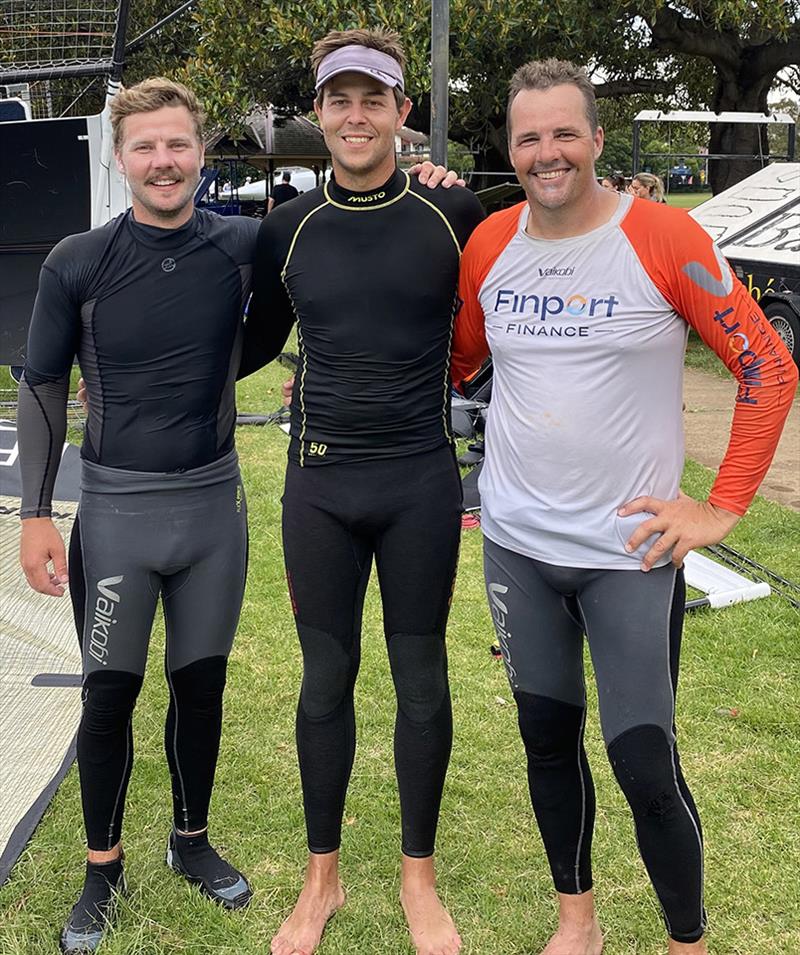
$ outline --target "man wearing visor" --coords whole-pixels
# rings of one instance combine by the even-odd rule
[[[479,201],[466,189],[424,189],[395,166],[395,137],[412,107],[404,92],[404,55],[395,33],[356,30],[331,33],[315,45],[316,112],[332,157],[334,179],[274,211],[261,225],[257,246],[251,317],[269,316],[269,321],[253,320],[243,362],[258,362],[260,350],[274,354],[274,336],[286,336],[297,319],[300,362],[291,401],[291,436],[284,499],[283,536],[288,583],[305,665],[297,716],[297,740],[309,849],[306,880],[295,908],[272,941],[272,955],[310,955],[317,948],[327,919],[345,902],[338,869],[342,816],[355,750],[354,687],[359,667],[362,606],[374,556],[380,584],[386,642],[397,699],[394,750],[402,819],[402,903],[418,955],[455,955],[462,945],[454,924],[436,894],[433,857],[440,802],[451,748],[452,722],[444,635],[460,545],[461,488],[449,425],[448,367],[461,248],[483,214]]]

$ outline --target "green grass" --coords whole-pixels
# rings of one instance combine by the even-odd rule
[[[691,209],[711,198],[712,194],[709,190],[708,192],[698,192],[670,193],[667,197],[667,201],[669,205],[685,209]]]
[[[240,428],[237,436],[250,502],[251,568],[241,625],[231,660],[223,743],[211,815],[214,839],[251,878],[257,893],[249,910],[231,915],[218,910],[165,868],[162,855],[171,817],[168,775],[161,745],[167,699],[162,670],[163,626],[156,626],[145,685],[135,717],[136,757],[126,816],[125,839],[131,892],[102,955],[155,955],[159,953],[267,955],[270,937],[290,909],[301,877],[305,849],[299,780],[294,751],[294,711],[301,665],[282,568],[279,515],[286,437],[273,428]],[[713,955],[796,955],[800,950],[800,838],[797,821],[800,654],[800,614],[773,598],[720,611],[699,613],[687,619],[679,703],[679,729],[684,767],[704,819],[708,899]],[[439,885],[464,937],[466,955],[532,955],[540,950],[554,924],[551,883],[543,851],[533,823],[514,708],[502,668],[488,653],[493,636],[483,594],[479,531],[464,532],[460,571],[448,636],[455,723],[455,743],[443,808],[439,845]],[[330,925],[319,955],[402,955],[411,951],[398,901],[399,813],[392,766],[393,699],[374,585],[367,600],[357,705],[359,744],[346,813],[342,866],[349,902]],[[82,884],[82,830],[77,773],[72,769],[0,896],[0,954],[41,955],[55,951],[57,933]],[[607,766],[593,699],[587,736],[598,796],[595,854],[596,895],[607,938],[605,955],[664,955],[666,948],[658,907],[638,855],[628,811]],[[731,538],[732,545],[794,580],[800,579],[800,515],[759,499]],[[242,410],[273,410],[285,372],[273,366],[241,386]],[[690,463],[684,489],[698,496],[707,493],[711,473]]]
[[[0,365],[0,391],[16,392],[18,388],[17,383],[12,379],[9,367],[4,365]],[[77,382],[80,375],[79,369],[75,366],[72,371],[70,385],[71,393],[74,393],[77,387]]]
[[[694,330],[690,328],[685,359],[685,366],[708,373],[720,378],[730,378],[731,374],[716,353],[706,345]]]
[[[704,343],[695,330],[690,328],[685,357],[685,367],[696,369],[712,375],[718,378],[731,379],[731,373],[716,353]]]

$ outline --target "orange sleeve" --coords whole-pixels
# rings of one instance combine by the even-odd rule
[[[522,203],[513,207],[492,215],[479,225],[472,234],[464,250],[461,260],[458,295],[459,303],[454,326],[451,362],[451,377],[455,386],[460,388],[463,381],[467,380],[479,369],[490,352],[485,334],[485,318],[479,299],[481,288],[493,265],[515,233]]]
[[[739,382],[729,444],[708,499],[711,503],[739,515],[744,515],[771,463],[797,387],[799,373],[787,349],[707,233],[681,210],[635,202],[621,225],[647,273],[669,304],[696,330],[706,344],[713,349]]]

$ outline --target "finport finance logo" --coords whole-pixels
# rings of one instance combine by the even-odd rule
[[[723,311],[716,310],[713,317],[714,322],[720,325],[728,339],[728,348],[735,356],[735,362],[740,366],[742,379],[736,399],[737,403],[756,405],[758,400],[752,395],[751,389],[762,387],[762,367],[766,362],[765,358],[759,356],[751,347],[751,341],[741,322],[737,320],[727,321],[734,312],[734,307],[729,307]]]
[[[496,294],[494,309],[495,315],[518,315],[524,318],[537,318],[542,321],[563,314],[573,318],[613,317],[615,307],[621,304],[619,299],[612,293],[605,297],[594,296],[577,293],[570,294],[564,297],[556,295],[541,295],[521,293],[511,289],[499,289]]]
[[[572,293],[564,295],[541,295],[519,292],[513,289],[500,289],[496,292],[494,304],[494,316],[505,324],[499,326],[506,334],[525,337],[570,338],[588,338],[592,329],[587,320],[612,318],[621,302],[613,293],[603,296]]]

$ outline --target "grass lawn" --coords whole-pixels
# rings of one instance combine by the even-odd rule
[[[691,209],[711,198],[712,194],[709,190],[708,192],[696,192],[670,193],[667,197],[668,204],[679,208]]]
[[[171,820],[168,775],[161,743],[167,699],[162,671],[163,626],[156,627],[144,690],[135,717],[136,759],[129,793],[125,838],[131,894],[122,906],[117,928],[101,951],[107,955],[154,955],[158,953],[267,955],[271,935],[290,909],[301,877],[305,848],[299,779],[294,751],[294,712],[301,666],[282,568],[279,515],[286,437],[275,428],[239,428],[238,437],[249,500],[251,567],[241,626],[230,664],[224,735],[212,812],[212,833],[218,845],[250,876],[257,893],[248,911],[226,915],[165,868],[164,847]],[[713,955],[796,955],[800,950],[800,835],[797,823],[800,719],[800,614],[776,597],[719,611],[698,613],[687,620],[679,701],[679,728],[683,766],[702,814],[706,840],[707,903]],[[439,833],[439,885],[465,939],[464,955],[531,955],[540,951],[555,921],[549,873],[532,817],[514,708],[502,667],[488,653],[493,637],[481,584],[480,531],[466,531],[448,637],[456,736]],[[398,901],[399,815],[392,761],[393,700],[375,586],[366,600],[361,674],[357,691],[359,746],[346,812],[342,867],[349,901],[329,927],[319,955],[402,955],[411,951]],[[83,882],[82,829],[77,772],[72,769],[0,897],[0,954],[39,955],[56,951],[56,936]],[[593,699],[587,738],[597,789],[595,880],[600,915],[608,936],[604,955],[664,955],[666,947],[658,906],[639,858],[628,810],[606,763]],[[800,579],[800,515],[759,499],[731,540],[731,545],[794,580]],[[242,410],[274,410],[284,372],[274,365],[240,386]],[[691,494],[706,494],[711,474],[689,463],[684,486]]]
[[[709,373],[721,378],[731,378],[731,373],[714,351],[706,345],[694,330],[690,328],[685,359],[685,366]]]
[[[685,357],[685,366],[709,373],[717,377],[727,379],[731,377],[731,373],[714,351],[706,345],[694,330],[690,328]]]

